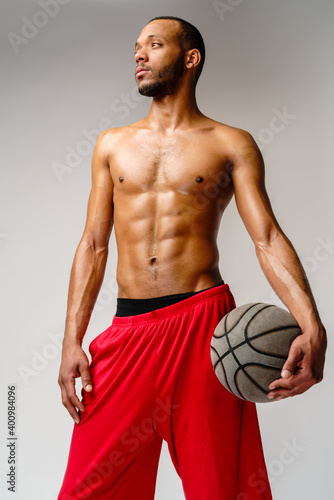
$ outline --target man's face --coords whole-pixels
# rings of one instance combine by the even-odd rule
[[[136,73],[136,78],[139,92],[143,95],[153,97],[159,95],[163,95],[172,94],[175,90],[176,85],[184,71],[184,55],[178,40],[179,22],[172,20],[156,20],[144,27],[136,43],[135,61],[137,66]]]

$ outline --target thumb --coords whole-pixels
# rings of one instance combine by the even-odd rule
[[[82,384],[83,387],[85,391],[90,392],[92,389],[92,380],[90,374],[89,367],[86,365],[80,367],[80,373]]]
[[[290,348],[289,354],[287,359],[282,368],[281,373],[281,377],[285,379],[286,379],[292,376],[295,372],[297,368],[297,366],[299,362],[302,358],[302,352],[300,348],[298,347],[294,347],[293,344]]]

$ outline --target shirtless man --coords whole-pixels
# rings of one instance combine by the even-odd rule
[[[270,284],[299,323],[303,333],[293,342],[280,379],[271,384],[269,398],[281,399],[301,394],[322,379],[326,345],[326,333],[319,316],[305,273],[293,248],[275,218],[265,189],[263,158],[250,133],[212,120],[199,111],[195,97],[195,87],[204,62],[205,51],[201,36],[193,26],[176,18],[155,18],[144,27],[136,43],[135,55],[137,84],[140,93],[153,98],[149,116],[131,125],[105,131],[98,137],[92,161],[92,188],[89,198],[86,227],[76,253],[71,274],[65,332],[59,379],[63,403],[75,422],[68,464],[59,499],[153,499],[161,441],[165,439],[188,500],[223,500],[270,499],[271,495],[262,450],[255,405],[238,399],[223,388],[214,374],[209,354],[210,338],[220,318],[235,306],[232,294],[220,275],[216,240],[221,216],[234,194],[239,213],[253,241],[260,264]],[[118,252],[117,277],[118,288],[117,311],[111,326],[90,343],[91,365],[81,345],[103,279],[108,253],[108,241],[114,225]],[[75,380],[80,376],[83,386],[81,402],[75,392]]]

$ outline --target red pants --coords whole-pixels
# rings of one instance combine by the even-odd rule
[[[200,293],[170,306],[136,316],[114,317],[112,325],[91,342],[89,349],[92,356],[91,367],[93,389],[91,393],[82,392],[86,411],[82,413],[80,424],[75,424],[66,472],[58,500],[154,500],[158,463],[163,439],[167,442],[172,461],[181,479],[186,500],[272,500],[262,448],[255,404],[244,401],[229,393],[220,383],[213,370],[210,355],[210,342],[214,329],[221,318],[236,305],[227,283]]]

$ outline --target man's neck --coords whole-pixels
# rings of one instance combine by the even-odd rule
[[[171,133],[178,128],[187,128],[204,115],[199,111],[194,93],[187,92],[178,92],[177,94],[154,97],[151,106],[147,119],[150,128],[167,133]]]

